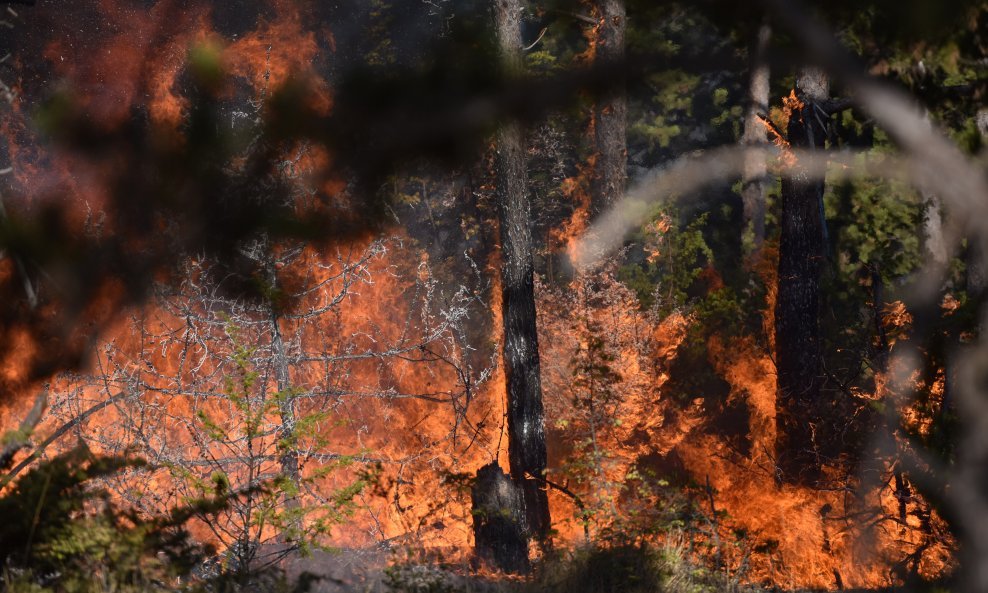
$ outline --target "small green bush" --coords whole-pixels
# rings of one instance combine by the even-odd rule
[[[579,549],[566,559],[548,562],[542,569],[538,585],[544,590],[562,593],[652,593],[663,591],[662,585],[669,575],[660,553],[648,545],[618,545],[609,547],[595,547]]]
[[[114,505],[107,493],[96,486],[100,478],[144,465],[142,461],[124,457],[100,457],[82,446],[41,463],[18,480],[0,499],[0,565],[3,569],[2,590],[23,593],[39,591],[74,593],[132,592],[175,588],[208,551],[191,543],[182,525],[184,519],[180,513],[150,521]]]

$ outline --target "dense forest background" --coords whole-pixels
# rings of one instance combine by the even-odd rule
[[[1,589],[101,591],[161,589],[682,591],[915,588],[981,591],[988,588],[986,351],[980,333],[988,274],[988,38],[988,5],[980,0],[800,3],[466,0],[254,1],[104,0],[63,4],[0,1],[0,385],[0,517]]]

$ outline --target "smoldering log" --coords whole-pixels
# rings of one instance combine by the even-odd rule
[[[496,462],[491,462],[478,470],[471,492],[474,529],[476,562],[509,573],[526,573],[530,568],[528,554],[528,537],[525,519],[524,493],[500,467]]]

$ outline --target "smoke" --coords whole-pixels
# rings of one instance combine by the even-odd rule
[[[928,164],[921,164],[926,155],[876,155],[861,151],[792,150],[787,148],[757,148],[737,146],[726,146],[683,157],[650,172],[634,184],[624,197],[601,216],[576,243],[574,267],[579,271],[588,269],[620,248],[628,235],[650,219],[657,205],[681,199],[710,185],[733,181],[741,177],[746,158],[761,158],[769,162],[773,175],[784,174],[798,165],[800,172],[809,176],[834,182],[866,178],[901,179],[942,196],[949,196],[962,217],[983,207],[967,197],[977,177],[971,173],[971,165],[964,156],[960,165],[955,163],[949,170],[958,176],[943,175]],[[971,222],[979,229],[988,230],[988,224],[980,219]],[[951,247],[955,250],[961,237],[954,232]],[[925,124],[926,131],[932,134],[930,126]]]

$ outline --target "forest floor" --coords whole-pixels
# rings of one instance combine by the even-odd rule
[[[311,593],[515,593],[740,593],[811,593],[808,589],[789,590],[763,587],[720,579],[696,566],[672,563],[653,557],[634,558],[624,555],[585,551],[568,554],[566,559],[544,562],[536,566],[531,577],[525,578],[501,575],[471,573],[467,566],[449,565],[421,562],[396,562],[392,553],[377,549],[348,549],[337,551],[316,551],[304,557],[296,556],[284,559],[280,564],[284,572],[279,582],[293,593],[304,591]],[[844,593],[903,592],[907,589],[843,589]]]

